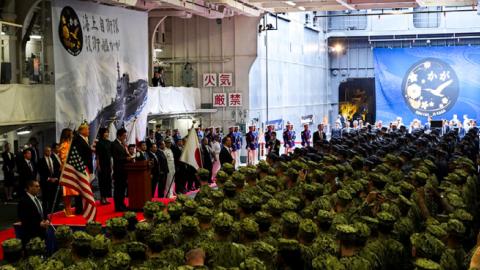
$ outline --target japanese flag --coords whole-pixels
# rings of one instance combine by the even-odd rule
[[[194,128],[191,128],[181,155],[180,160],[181,161],[190,165],[193,167],[198,170],[198,169],[202,167],[201,153],[200,152],[198,137]]]

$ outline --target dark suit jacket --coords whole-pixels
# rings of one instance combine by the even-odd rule
[[[149,158],[149,159],[152,163],[151,173],[154,178],[159,176],[160,172],[159,164],[158,153],[154,153],[150,151],[148,152]]]
[[[114,179],[117,180],[126,179],[125,164],[128,162],[127,159],[128,156],[125,147],[117,140],[116,140],[111,145],[112,149],[111,151],[113,159],[113,161]],[[118,178],[120,177],[121,179]]]
[[[13,153],[10,153],[10,156],[7,152],[3,152],[2,154],[3,164],[2,170],[5,172],[12,173],[14,173],[13,172],[15,165],[15,157]]]
[[[19,162],[17,170],[19,174],[19,179],[20,185],[22,189],[26,187],[26,183],[30,180],[36,179],[37,171],[35,166],[31,160],[31,163],[33,168],[33,172],[30,168],[24,158],[23,160],[19,160]]]
[[[21,223],[21,226],[23,230],[22,242],[25,244],[32,238],[37,237],[45,238],[46,230],[40,226],[40,222],[46,219],[46,213],[47,212],[43,211],[43,216],[41,216],[35,204],[29,196],[25,193],[19,202],[18,207],[18,217]]]
[[[318,130],[313,133],[313,145],[315,146],[322,143],[325,139],[326,141],[326,136],[325,132],[322,132],[322,135]]]
[[[174,145],[172,145],[171,150],[174,156],[175,166],[178,167],[181,165],[180,162],[180,158],[182,151],[178,146]]]
[[[38,149],[34,147],[29,147],[28,150],[30,150],[32,156],[31,159],[32,163],[36,166],[40,158]]]
[[[159,149],[156,153],[156,154],[158,158],[159,164],[160,174],[162,174],[166,176],[169,172],[168,166],[168,162],[164,153],[160,150]]]
[[[76,145],[77,146],[77,150],[80,156],[85,163],[89,171],[89,173],[93,173],[93,158],[92,151],[90,146],[80,135],[76,135],[72,141],[72,145]]]
[[[222,146],[219,157],[220,161],[220,164],[223,165],[224,163],[228,163],[232,164],[233,160],[231,154],[226,147],[222,145]]]
[[[48,183],[47,180],[49,177],[52,178],[59,178],[60,176],[60,165],[57,160],[53,157],[51,157],[52,164],[53,168],[53,173],[51,173],[48,167],[47,162],[45,157],[43,157],[39,160],[38,165],[38,170],[40,177],[40,184],[43,185]]]

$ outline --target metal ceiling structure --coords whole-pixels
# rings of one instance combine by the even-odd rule
[[[313,11],[330,11],[380,9],[397,9],[417,7],[439,6],[470,7],[476,7],[476,0],[383,0],[381,1],[375,0],[271,0],[94,0],[100,3],[147,11],[155,11],[156,16],[177,16],[174,14],[182,14],[178,16],[187,18],[192,15],[196,15],[208,18],[215,19],[239,15],[252,16],[257,17],[266,12],[279,13]]]

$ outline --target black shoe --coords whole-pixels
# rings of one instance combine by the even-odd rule
[[[121,207],[116,208],[118,207],[115,208],[115,212],[126,212],[130,210],[125,206],[119,206]]]

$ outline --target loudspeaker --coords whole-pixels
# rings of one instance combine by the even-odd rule
[[[11,63],[7,62],[2,62],[0,68],[1,69],[0,76],[0,84],[10,84],[11,78]]]

